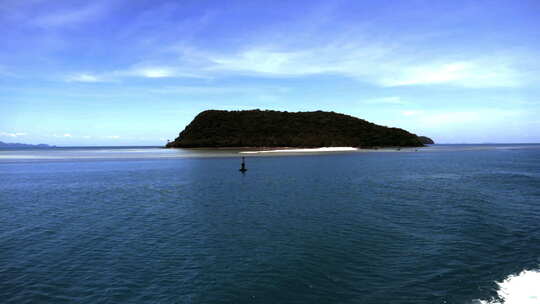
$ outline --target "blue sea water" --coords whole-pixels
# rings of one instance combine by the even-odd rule
[[[498,283],[525,270],[538,271],[540,262],[540,145],[436,145],[413,152],[362,152],[290,155],[246,156],[247,174],[238,173],[239,151],[192,151],[137,147],[127,148],[64,148],[40,150],[0,150],[0,298],[2,303],[478,303],[482,301],[505,302],[496,298],[501,287]],[[527,286],[540,287],[540,282],[529,281]],[[531,303],[540,303],[540,299],[530,296]],[[523,292],[537,292],[525,286]]]

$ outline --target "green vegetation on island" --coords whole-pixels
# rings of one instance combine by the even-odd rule
[[[424,136],[419,136],[420,141],[425,145],[428,144],[434,144],[434,142],[431,138]]]
[[[427,143],[427,137],[420,137],[401,129],[382,126],[348,115],[331,112],[316,111],[312,112],[287,112],[264,110],[232,111],[208,110],[200,113],[179,135],[174,141],[167,143],[166,147],[173,148],[233,147],[342,147],[340,146],[367,148],[384,147],[420,147]]]

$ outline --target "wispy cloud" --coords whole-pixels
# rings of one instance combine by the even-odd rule
[[[516,110],[488,109],[470,109],[472,110],[456,111],[426,110],[411,110],[400,112],[406,117],[419,124],[430,127],[436,127],[451,126],[462,127],[468,124],[478,125],[487,124],[499,124],[505,122],[509,123],[514,120],[525,115],[524,111]]]
[[[193,78],[208,79],[210,76],[199,73],[188,71],[183,71],[179,68],[174,66],[160,65],[144,65],[137,64],[123,69],[101,72],[102,73],[77,73],[71,74],[64,78],[65,81],[70,82],[85,82],[89,83],[98,82],[116,82],[123,79],[134,78],[146,78],[150,79],[171,78]]]
[[[190,68],[184,68],[177,66],[169,64],[156,65],[140,64],[136,64],[124,70],[117,70],[112,72],[107,75],[111,78],[133,77],[154,78],[203,78],[207,79],[210,76],[196,72]]]
[[[6,132],[0,132],[0,136],[5,137],[10,137],[14,138],[17,137],[26,136],[27,134],[28,133],[20,132],[12,132],[14,133]]]
[[[93,4],[82,7],[77,7],[49,12],[49,13],[41,15],[37,18],[33,19],[31,22],[37,26],[49,28],[50,27],[60,27],[90,21],[95,21],[100,14],[104,11],[104,7],[100,4],[98,2],[94,2]]]
[[[280,94],[290,92],[290,88],[283,86],[267,86],[261,85],[255,86],[243,85],[225,86],[205,85],[207,86],[199,85],[180,85],[176,86],[159,86],[148,89],[146,91],[151,93],[162,94],[194,95],[215,95],[213,94],[222,95],[233,94],[237,95],[248,94],[252,95],[255,94],[259,95]]]
[[[9,24],[17,28],[15,21],[52,29],[43,33],[51,47],[35,34],[30,41],[39,46],[40,55],[54,62],[59,49],[66,55],[62,60],[73,60],[79,54],[82,43],[92,42],[92,51],[103,56],[101,47],[106,44],[118,51],[110,57],[122,53],[120,60],[110,60],[115,64],[98,64],[94,71],[86,66],[62,72],[60,79],[71,82],[111,82],[133,78],[153,79],[182,78],[230,78],[238,76],[271,77],[300,77],[314,75],[335,75],[382,87],[397,87],[442,85],[477,88],[518,87],[534,80],[534,73],[524,71],[523,66],[531,62],[538,67],[534,50],[517,51],[512,47],[500,46],[487,52],[484,45],[471,46],[452,42],[452,35],[470,36],[451,30],[467,15],[462,11],[454,11],[451,16],[439,14],[436,23],[426,14],[406,28],[393,28],[399,24],[381,21],[386,17],[399,19],[417,13],[414,6],[399,12],[377,6],[378,10],[354,19],[346,13],[350,7],[370,9],[373,4],[354,5],[350,3],[316,3],[303,10],[302,18],[286,18],[282,21],[262,22],[254,19],[249,29],[233,28],[221,21],[247,11],[246,7],[231,5],[230,10],[213,10],[202,4],[201,11],[190,11],[179,4],[167,1],[127,10],[116,18],[112,18],[112,8],[127,5],[125,1],[96,1],[81,5],[65,3],[52,5],[45,1],[31,2],[31,4],[10,5],[5,11],[17,11],[18,19]],[[72,25],[86,24],[103,20],[102,28],[114,27],[96,39],[97,33],[103,29],[92,26],[80,27],[81,32],[62,30]],[[293,16],[287,12],[281,12],[285,18]],[[431,6],[421,6],[422,10],[429,11]],[[88,39],[80,39],[79,34],[88,35]],[[428,27],[440,23],[447,26]],[[122,27],[115,26],[118,21],[122,21]],[[432,7],[439,13],[437,4]]]
[[[174,71],[172,69],[160,67],[156,67],[152,68],[145,68],[133,71],[133,75],[136,75],[148,78],[164,78],[171,77],[174,75]]]
[[[313,75],[338,75],[385,87],[415,86],[422,85],[447,85],[478,88],[489,87],[516,87],[527,82],[528,75],[520,70],[518,57],[506,54],[478,55],[441,54],[428,56],[418,55],[401,45],[370,40],[346,41],[337,39],[322,46],[290,48],[285,42],[282,46],[278,41],[271,46],[246,43],[249,47],[231,51],[217,53],[203,49],[187,48],[177,48],[177,57],[157,60],[152,64],[139,63],[126,68],[93,75],[99,79],[106,79],[110,80],[131,77],[158,78],[208,78],[238,76],[287,77],[299,77]]]
[[[66,77],[66,81],[69,82],[84,82],[93,83],[98,82],[102,82],[105,80],[100,77],[99,76],[86,73],[81,73],[72,75]]]
[[[385,75],[383,74],[379,80],[382,85],[387,86],[402,86],[421,85],[444,84],[467,87],[515,87],[520,85],[522,80],[517,69],[513,68],[509,62],[503,57],[498,60],[494,58],[482,58],[471,61],[463,61],[443,63],[438,63],[404,66],[397,68],[394,74]]]
[[[239,76],[272,77],[300,77],[314,75],[335,75],[382,87],[394,87],[440,85],[479,88],[504,87],[517,87],[527,83],[532,77],[521,69],[523,63],[520,58],[535,58],[534,52],[515,54],[512,49],[494,50],[488,54],[484,51],[468,51],[453,46],[443,49],[436,47],[442,34],[435,31],[410,32],[388,33],[377,25],[376,21],[368,19],[363,23],[342,24],[331,18],[337,18],[327,6],[318,4],[321,8],[311,10],[309,21],[292,22],[286,35],[279,35],[277,29],[284,24],[276,23],[250,34],[240,31],[243,39],[232,46],[228,45],[201,43],[196,39],[190,40],[174,39],[159,35],[144,38],[151,42],[148,52],[144,54],[145,61],[112,67],[107,71],[96,71],[89,73],[79,73],[66,78],[70,81],[90,82],[103,81],[116,81],[127,78],[146,78],[150,79],[173,78],[223,78]],[[149,14],[154,18],[170,18],[172,6],[159,6]],[[83,20],[95,10],[86,8],[74,15]],[[182,22],[169,20],[163,26],[182,29]],[[146,21],[132,25],[134,30],[142,31],[149,26]],[[196,18],[197,22],[189,25],[207,24],[207,18]],[[335,31],[328,31],[329,23],[335,27]],[[66,20],[78,19],[72,16]]]
[[[265,76],[287,76],[291,77],[321,74],[335,74],[353,78],[385,87],[443,84],[466,87],[512,87],[519,86],[523,81],[522,76],[512,59],[504,56],[476,57],[459,60],[452,59],[453,56],[444,56],[429,58],[411,55],[401,48],[352,45],[341,45],[339,43],[321,48],[299,50],[279,51],[262,48],[253,48],[226,56],[222,55],[208,55],[209,61],[213,63],[207,70],[233,73],[254,74]]]
[[[298,77],[312,75],[330,74],[353,78],[359,81],[370,83],[383,87],[391,87],[429,85],[446,85],[476,88],[499,87],[517,87],[527,83],[526,77],[515,67],[513,62],[503,56],[497,57],[476,58],[460,61],[433,59],[432,62],[418,58],[408,58],[397,61],[393,55],[383,52],[369,54],[375,50],[359,50],[337,51],[337,46],[334,50],[324,49],[293,52],[279,52],[257,49],[226,56],[208,54],[205,59],[193,65],[194,59],[189,60],[191,65],[134,66],[126,69],[94,74],[90,73],[77,73],[66,77],[66,81],[85,82],[95,82],[116,81],[120,79],[133,77],[148,78],[195,78],[206,79],[239,75],[271,77]],[[392,99],[385,102],[391,103]]]
[[[69,138],[73,137],[72,134],[68,133],[63,133],[65,134],[53,134],[53,137],[62,138]]]
[[[390,96],[388,97],[383,97],[367,99],[363,101],[360,102],[362,103],[375,104],[398,105],[405,105],[410,103],[397,96]]]

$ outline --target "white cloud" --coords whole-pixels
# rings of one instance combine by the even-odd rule
[[[388,86],[400,86],[420,84],[426,84],[447,83],[462,79],[467,76],[466,73],[471,67],[471,63],[458,62],[454,63],[450,63],[439,65],[413,66],[400,70],[396,76],[393,75],[387,78],[382,79],[382,83]]]
[[[74,137],[69,133],[65,133],[63,134],[53,134],[53,137],[62,138],[69,138]]]
[[[528,56],[512,56],[508,54],[470,54],[466,55],[452,54],[419,55],[407,49],[406,44],[393,44],[360,38],[354,42],[337,39],[315,47],[299,46],[292,48],[278,41],[272,46],[251,44],[247,47],[232,51],[223,51],[219,53],[202,49],[175,49],[176,57],[137,63],[125,68],[101,73],[82,73],[70,79],[81,81],[111,81],[123,78],[135,77],[152,78],[202,78],[225,77],[242,75],[272,77],[299,77],[311,75],[337,75],[350,78],[384,87],[391,87],[429,85],[447,85],[478,88],[491,87],[516,87],[524,84],[530,76],[519,68],[521,63],[519,58]]]
[[[331,65],[327,60],[334,60],[327,55],[323,49],[318,49],[295,51],[278,51],[270,49],[260,48],[252,48],[235,54],[225,55],[208,55],[208,61],[212,63],[206,70],[213,71],[235,72],[267,75],[270,76],[298,76],[318,74],[343,72],[341,66],[337,65]]]
[[[352,45],[344,45],[336,44],[320,48],[306,49],[299,51],[278,51],[262,48],[254,48],[225,56],[208,55],[209,61],[214,64],[206,69],[212,71],[222,71],[273,76],[297,76],[323,74],[335,74],[349,77],[387,87],[400,86],[440,84],[446,84],[467,87],[512,87],[520,85],[520,74],[513,64],[512,60],[503,56],[480,57],[463,60],[452,60],[450,55],[448,59],[432,58],[422,58],[411,55],[399,54],[402,50],[375,46],[367,47]]]
[[[472,109],[474,110],[462,111],[451,111],[429,110],[415,110],[403,111],[402,114],[415,122],[424,126],[440,127],[445,126],[460,126],[490,124],[499,124],[506,121],[507,122],[515,121],[516,119],[525,115],[524,112],[516,110],[490,109]]]
[[[480,88],[489,87],[517,87],[534,78],[522,69],[527,58],[535,58],[535,53],[508,49],[489,52],[464,51],[465,47],[457,48],[453,46],[443,49],[436,44],[446,34],[422,30],[416,33],[404,31],[403,35],[386,33],[368,20],[352,25],[336,24],[336,28],[329,33],[327,27],[331,17],[325,9],[314,9],[313,16],[293,24],[287,34],[277,34],[276,28],[269,26],[251,37],[246,37],[232,48],[206,49],[182,40],[168,41],[159,46],[157,38],[151,37],[153,53],[145,54],[146,61],[120,67],[99,73],[88,74],[94,77],[80,77],[81,82],[97,80],[110,81],[132,77],[155,78],[207,78],[236,76],[241,75],[271,77],[300,77],[310,75],[337,75],[384,87],[394,87],[428,85],[445,85]]]
[[[27,133],[19,132],[9,133],[11,132],[0,132],[0,136],[7,137],[19,137],[27,135]]]
[[[173,77],[175,74],[173,70],[169,68],[161,67],[148,67],[150,68],[145,68],[133,70],[132,74],[135,76],[139,76],[149,78],[160,78]]]
[[[71,82],[87,82],[92,83],[105,81],[103,79],[98,76],[90,74],[82,73],[83,74],[78,74],[72,75],[66,78],[66,81]]]
[[[209,69],[214,70],[241,71],[251,72],[264,74],[285,75],[298,75],[313,74],[321,72],[320,67],[315,66],[311,69],[303,64],[303,56],[301,53],[287,52],[282,52],[260,49],[252,49],[230,56],[223,56],[209,57],[210,61],[214,63]]]
[[[211,77],[194,72],[182,71],[175,67],[162,65],[143,65],[137,64],[125,69],[116,70],[99,73],[76,73],[64,78],[69,82],[86,82],[90,83],[101,82],[115,82],[121,79],[134,77],[139,78],[200,78],[207,79]]]
[[[242,86],[216,86],[212,85],[204,86],[199,86],[196,85],[192,86],[157,86],[144,91],[160,94],[215,94],[219,95],[230,94],[240,95],[245,94],[258,94],[261,96],[267,94],[281,94],[289,92],[290,88],[283,86],[248,86],[250,85]]]
[[[476,62],[472,61],[452,62],[448,63],[412,66],[404,66],[396,71],[393,75],[384,76],[380,79],[380,83],[385,86],[403,86],[416,85],[447,84],[468,87],[514,87],[520,85],[518,73],[503,62],[481,59]]]
[[[120,136],[114,135],[110,135],[112,136],[106,136],[103,138],[110,139],[120,139]]]
[[[166,64],[162,64],[146,63],[142,62],[130,66],[125,69],[122,69],[104,73],[102,77],[111,80],[120,78],[131,77],[156,78],[202,78],[206,79],[211,77],[204,75],[192,67],[186,66],[181,67],[172,63]]]

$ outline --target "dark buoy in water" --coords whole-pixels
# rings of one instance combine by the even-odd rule
[[[245,167],[245,157],[242,157],[242,159],[241,168],[238,170],[242,173],[244,173],[248,170]]]

